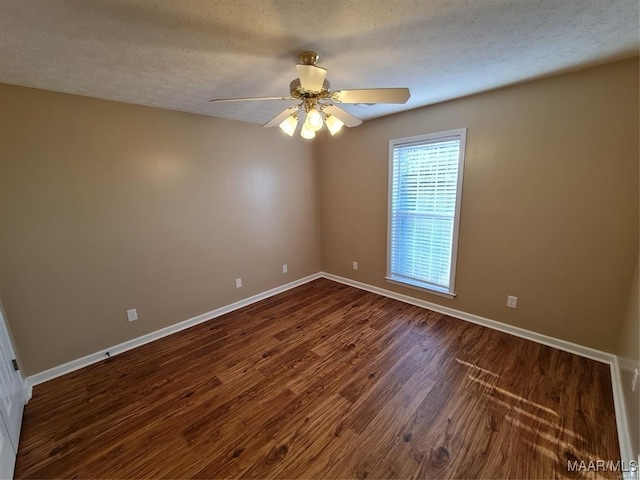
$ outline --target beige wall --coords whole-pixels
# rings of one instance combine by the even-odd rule
[[[614,352],[638,253],[638,61],[631,60],[512,87],[371,121],[331,139],[321,138],[310,144],[260,127],[200,116],[10,86],[0,86],[0,297],[27,376],[321,270],[344,276],[546,334]],[[457,278],[457,298],[450,300],[385,283],[388,139],[467,126],[468,131]],[[519,296],[518,310],[505,308],[506,294]],[[140,321],[127,323],[125,309],[138,308]],[[243,277],[244,288],[235,290],[234,278]],[[289,265],[289,275],[280,273],[283,262]],[[351,261],[358,260],[360,271],[351,270]]]
[[[524,84],[374,120],[329,140],[321,139],[317,146],[321,191],[322,260],[325,271],[605,351],[614,351],[638,254],[638,185],[639,133],[638,63],[635,59]],[[389,139],[468,127],[456,283],[457,298],[451,300],[386,283],[387,179]],[[507,294],[520,297],[517,310],[505,306]],[[359,271],[351,270],[352,260],[359,261]]]
[[[309,144],[256,126],[200,116],[10,86],[0,85],[0,293],[25,374],[30,375],[321,270],[317,210],[317,178]],[[128,323],[125,310],[137,307],[140,320]],[[244,287],[236,290],[234,278],[242,276]],[[290,273],[281,274],[286,262]]]
[[[637,386],[634,393],[631,388],[635,369],[640,369],[640,286],[638,265],[636,267],[634,279],[629,294],[624,320],[620,329],[618,343],[616,352],[618,356],[621,376],[621,381],[625,404],[634,458],[640,456],[640,382]]]

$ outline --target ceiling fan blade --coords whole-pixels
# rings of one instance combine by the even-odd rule
[[[316,92],[320,92],[327,74],[327,70],[323,68],[313,65],[297,64],[296,66],[302,88],[309,91]]]
[[[286,109],[282,112],[277,115],[268,122],[263,125],[263,128],[269,128],[277,126],[289,116],[295,113],[299,110],[299,106],[293,106]]]
[[[410,92],[408,88],[377,88],[375,89],[365,89],[349,90],[335,91],[331,96],[332,100],[342,103],[348,103],[353,104],[357,103],[372,104],[378,103],[399,104],[405,104],[410,97]]]
[[[213,102],[220,103],[229,102],[252,101],[275,100],[297,100],[291,97],[281,96],[275,96],[271,97],[253,97],[237,98],[215,99],[210,100],[209,102]]]
[[[340,120],[348,127],[354,127],[359,125],[363,122],[344,110],[334,105],[328,105],[323,108],[323,112],[334,116]]]

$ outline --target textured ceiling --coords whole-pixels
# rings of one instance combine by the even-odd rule
[[[282,101],[211,104],[207,100],[219,97],[288,95],[288,83],[296,77],[297,52],[312,48],[320,53],[319,65],[328,68],[332,89],[408,86],[413,94],[407,105],[361,107],[352,105],[346,109],[364,120],[559,72],[637,55],[639,47],[639,0],[412,0],[179,0],[0,0],[0,82],[196,113],[262,124],[290,104]]]

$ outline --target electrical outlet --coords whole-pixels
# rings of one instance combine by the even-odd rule
[[[282,267],[282,273],[286,273],[288,272],[288,268],[287,264],[284,264]]]
[[[138,319],[137,310],[135,309],[131,309],[126,311],[127,316],[129,323]]]
[[[352,265],[353,270],[358,270],[358,262],[353,260]]]
[[[508,296],[507,299],[507,306],[511,308],[517,308],[517,305],[518,297],[512,296]]]
[[[242,280],[241,278],[237,278],[235,281],[236,288],[241,288],[242,286]]]
[[[638,369],[636,368],[634,372],[633,378],[632,381],[632,392],[635,392],[637,386],[639,373]]]

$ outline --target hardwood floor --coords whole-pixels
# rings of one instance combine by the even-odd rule
[[[35,387],[33,398],[26,407],[16,470],[16,478],[530,478],[584,478],[595,473],[567,472],[567,460],[620,460],[609,370],[607,365],[380,296],[322,279]],[[615,473],[598,472],[597,477],[617,477]]]

